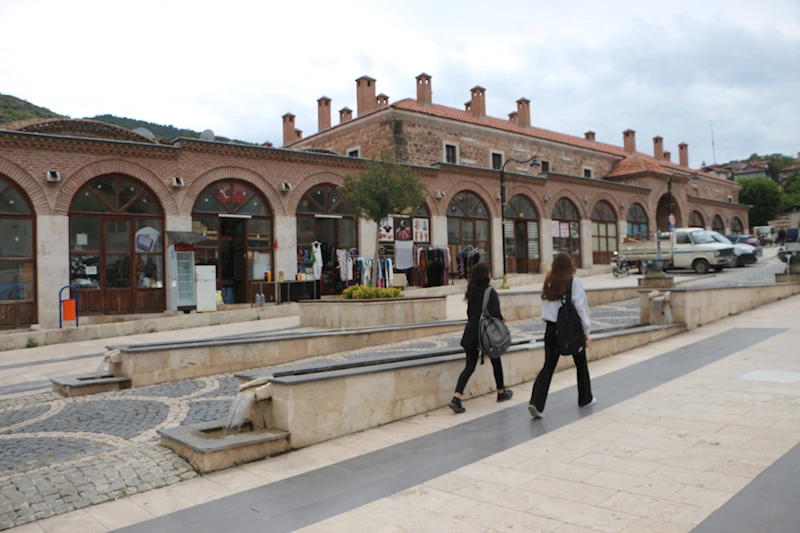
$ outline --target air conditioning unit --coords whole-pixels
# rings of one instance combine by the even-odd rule
[[[287,192],[291,191],[292,190],[292,186],[290,183],[286,182],[282,182],[280,186],[282,191]]]
[[[54,170],[50,170],[46,172],[46,181],[49,183],[60,183],[61,179],[60,172]]]
[[[177,177],[173,177],[172,180],[172,186],[175,188],[181,188],[184,186],[184,182],[183,178]]]

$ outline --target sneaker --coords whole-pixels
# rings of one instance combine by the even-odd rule
[[[590,402],[580,406],[581,407],[587,407],[596,404],[597,400],[596,401],[596,397],[593,396],[592,400]]]
[[[528,407],[529,412],[533,418],[537,419],[542,418],[542,413],[538,411],[538,410],[533,404],[529,404]]]
[[[497,394],[497,402],[501,402],[510,400],[513,396],[513,391],[509,389],[506,388],[502,394],[500,393]]]
[[[449,407],[457,414],[459,414],[465,412],[466,410],[462,405],[460,399],[454,397],[449,404]]]

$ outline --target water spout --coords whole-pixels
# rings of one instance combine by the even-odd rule
[[[245,419],[250,412],[250,410],[255,400],[255,394],[251,392],[240,392],[234,399],[225,421],[224,428],[226,432],[237,430],[244,424]]]
[[[101,359],[101,360],[99,365],[96,371],[96,379],[101,379],[103,376],[105,372],[107,363],[109,361],[109,357],[105,356]]]

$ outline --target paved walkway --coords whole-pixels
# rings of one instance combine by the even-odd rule
[[[800,328],[796,322],[800,299],[792,298],[591,364],[597,406],[581,410],[575,405],[574,372],[556,373],[544,420],[530,420],[525,405],[531,384],[518,387],[513,402],[497,404],[491,394],[465,402],[467,413],[457,416],[445,408],[277,457],[91,507],[15,529],[15,533],[122,532],[301,531],[305,533],[450,531],[484,533],[507,531],[575,533],[620,532],[628,533],[733,532],[797,532],[799,454],[792,451],[800,442],[800,361],[795,348],[800,340]]]

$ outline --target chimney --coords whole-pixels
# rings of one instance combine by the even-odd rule
[[[471,111],[471,101],[469,101],[464,104],[466,112],[467,111]]]
[[[376,109],[376,80],[368,76],[362,76],[356,80],[357,88],[357,112],[358,116],[361,116]]]
[[[376,108],[379,108],[388,107],[389,103],[389,96],[386,95],[382,93],[376,97]]]
[[[530,128],[531,123],[530,118],[530,100],[523,97],[517,100],[518,114],[517,121],[518,125],[524,128]]]
[[[331,128],[331,108],[330,110],[331,99],[325,96],[317,99],[318,103],[318,131],[322,131]]]
[[[664,151],[663,154],[663,160],[669,162],[671,162],[671,153],[668,151]]]
[[[296,141],[302,139],[303,135],[302,134],[302,130],[298,129],[295,129],[294,132]]]
[[[623,131],[624,150],[629,153],[632,154],[636,152],[635,130],[630,129]]]
[[[271,148],[273,147],[273,143],[269,141],[266,141],[260,146],[265,147]]]
[[[518,113],[516,110],[515,112],[509,113],[509,121],[515,124],[518,124]]]
[[[590,130],[586,132],[585,133],[585,138],[586,140],[594,142],[596,133]]]
[[[349,107],[344,107],[339,111],[340,119],[340,124],[352,120],[352,111]]]
[[[486,117],[485,93],[486,89],[480,86],[476,86],[471,89],[471,95],[470,112],[477,117]]]
[[[416,77],[417,83],[417,102],[422,105],[432,105],[432,95],[431,76],[425,73],[422,73]]]
[[[653,138],[654,152],[654,158],[659,161],[663,159],[663,139],[660,135]]]
[[[296,139],[295,134],[295,116],[291,113],[286,113],[283,117],[283,142],[284,146],[290,143]]]
[[[679,164],[684,167],[689,167],[688,146],[686,143],[681,143],[678,145],[679,149]]]

